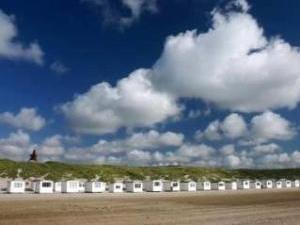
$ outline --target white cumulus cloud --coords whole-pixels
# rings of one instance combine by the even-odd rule
[[[30,61],[39,64],[43,64],[43,57],[44,53],[37,42],[33,42],[26,46],[16,39],[18,38],[18,32],[17,28],[15,24],[15,17],[12,15],[6,15],[0,8],[0,58],[15,60],[21,60]]]
[[[11,126],[13,127],[25,129],[35,131],[37,131],[41,129],[45,126],[46,122],[46,121],[42,116],[38,115],[36,109],[34,108],[21,108],[19,112],[18,113],[14,115],[13,113],[9,112],[0,113],[0,123],[6,124]]]
[[[180,111],[180,107],[178,107],[174,98],[168,94],[156,91],[148,77],[149,70],[139,69],[130,74],[127,78],[119,80],[115,87],[113,87],[109,84],[104,82],[93,86],[88,92],[76,96],[72,102],[65,103],[61,108],[72,128],[79,133],[94,134],[112,133],[122,127],[132,128],[133,127],[138,127],[151,126],[157,123],[162,122],[168,118],[177,115]]]
[[[293,138],[296,134],[296,132],[292,124],[286,119],[277,114],[270,111],[267,111],[263,113],[252,118],[251,123],[251,131],[253,136],[257,141],[264,142],[268,140],[276,139],[277,140],[289,140]]]
[[[233,1],[241,10],[232,9],[228,11],[214,10],[212,14],[212,26],[205,32],[200,32],[196,30],[190,30],[168,37],[161,56],[154,66],[154,75],[152,79],[155,85],[162,90],[167,91],[178,97],[195,98],[212,103],[220,107],[235,111],[250,112],[260,112],[265,110],[285,107],[290,108],[296,107],[300,100],[300,55],[299,48],[293,46],[278,36],[268,37],[264,34],[264,30],[258,23],[254,17],[248,13],[249,6],[246,1]]]

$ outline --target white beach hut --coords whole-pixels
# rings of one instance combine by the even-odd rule
[[[25,193],[25,181],[19,180],[11,180],[13,181],[8,181],[7,186],[7,192],[10,193]]]
[[[53,181],[47,180],[39,180],[41,181],[36,181],[34,187],[34,192],[37,193],[53,193]]]
[[[274,184],[273,180],[269,180],[271,179],[267,180],[263,180],[262,183],[262,188],[271,189],[273,188]]]
[[[218,190],[221,191],[225,191],[226,188],[225,183],[226,182],[221,181],[219,182],[218,183]]]
[[[246,189],[250,189],[250,181],[248,180],[242,180],[238,182],[238,189],[242,189],[245,190]]]
[[[261,189],[262,187],[262,182],[258,180],[256,180],[255,183],[255,189]]]
[[[254,180],[256,181],[250,182],[250,188],[253,189],[261,189],[262,187],[262,182],[258,180]]]
[[[290,180],[284,180],[283,183],[283,187],[286,188],[291,188],[292,186],[292,181]]]
[[[114,193],[119,193],[123,192],[123,188],[124,186],[123,182],[115,182],[110,184],[109,185],[109,192]]]
[[[62,187],[61,189],[62,185],[62,182],[55,182],[53,186],[53,191],[57,193],[61,193],[62,191]]]
[[[298,180],[294,180],[293,183],[293,187],[298,188],[300,187],[300,181]]]
[[[197,190],[206,191],[212,190],[211,189],[211,182],[209,181],[201,181],[203,182],[198,182],[197,185]]]
[[[238,189],[237,186],[237,182],[235,181],[229,181],[231,182],[226,182],[225,185],[226,190],[237,190]]]
[[[85,192],[92,193],[98,193],[105,192],[106,188],[106,183],[104,182],[96,181],[93,181],[85,183]]]
[[[126,181],[125,183],[125,187],[127,192],[135,192],[135,193],[139,192],[143,192],[143,182],[141,181],[136,180],[134,181]]]
[[[164,181],[163,184],[163,191],[174,191],[172,192],[180,191],[180,182],[178,181]]]
[[[280,179],[279,181],[276,181],[275,186],[277,189],[281,189],[283,186],[282,182],[283,183]]]
[[[154,192],[162,192],[163,190],[163,184],[162,180],[154,180],[150,181],[145,181],[143,182],[143,186],[145,191]]]
[[[184,182],[181,182],[180,184],[180,188],[182,191],[186,191],[193,192],[197,191],[197,183],[193,181],[188,181]]]
[[[79,181],[77,180],[69,180],[67,181],[63,181],[61,185],[61,192],[64,193],[75,193],[79,192]]]
[[[87,182],[83,181],[79,181],[78,190],[78,192],[85,192],[85,183]]]

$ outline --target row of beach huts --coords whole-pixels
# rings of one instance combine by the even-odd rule
[[[201,191],[220,190],[218,191],[233,190],[264,189],[296,188],[300,188],[300,180],[289,180],[285,179],[279,180],[245,180],[212,182],[208,181],[194,182],[196,181],[171,181],[161,180],[157,180],[139,181],[138,180],[130,181],[124,181],[109,183],[109,184],[99,181],[94,181],[86,182],[78,180],[71,180],[58,182],[54,182],[49,180],[37,180],[31,183],[30,191],[36,193],[81,193],[85,192],[90,193],[95,193],[110,192],[114,193],[127,192],[167,192],[190,191],[190,192]],[[5,193],[23,193],[27,192],[26,183],[24,180],[12,180],[8,181],[5,189]]]

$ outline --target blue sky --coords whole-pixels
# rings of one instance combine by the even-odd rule
[[[80,163],[98,163],[144,165],[157,165],[180,164],[187,165],[236,168],[245,167],[300,167],[299,137],[300,61],[300,32],[297,28],[299,3],[295,0],[285,4],[278,0],[270,2],[237,0],[233,1],[183,0],[164,1],[160,0],[83,0],[26,2],[5,0],[0,2],[0,71],[1,75],[0,90],[0,157],[26,161],[33,148],[37,149],[41,161],[53,160]]]

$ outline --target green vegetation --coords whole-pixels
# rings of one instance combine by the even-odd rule
[[[9,160],[0,160],[0,177],[9,177],[14,178],[18,176],[25,178],[34,177],[45,177],[45,179],[50,179],[55,181],[63,179],[82,178],[90,180],[97,177],[104,181],[111,181],[115,179],[126,178],[143,180],[147,177],[155,178],[174,179],[184,180],[189,178],[195,180],[210,180],[212,181],[238,179],[259,179],[270,178],[277,179],[284,178],[293,179],[300,178],[300,169],[283,169],[261,170],[242,169],[234,170],[215,168],[183,167],[138,167],[122,166],[100,165],[84,165],[70,164],[55,162],[36,163],[24,162],[17,162]]]

